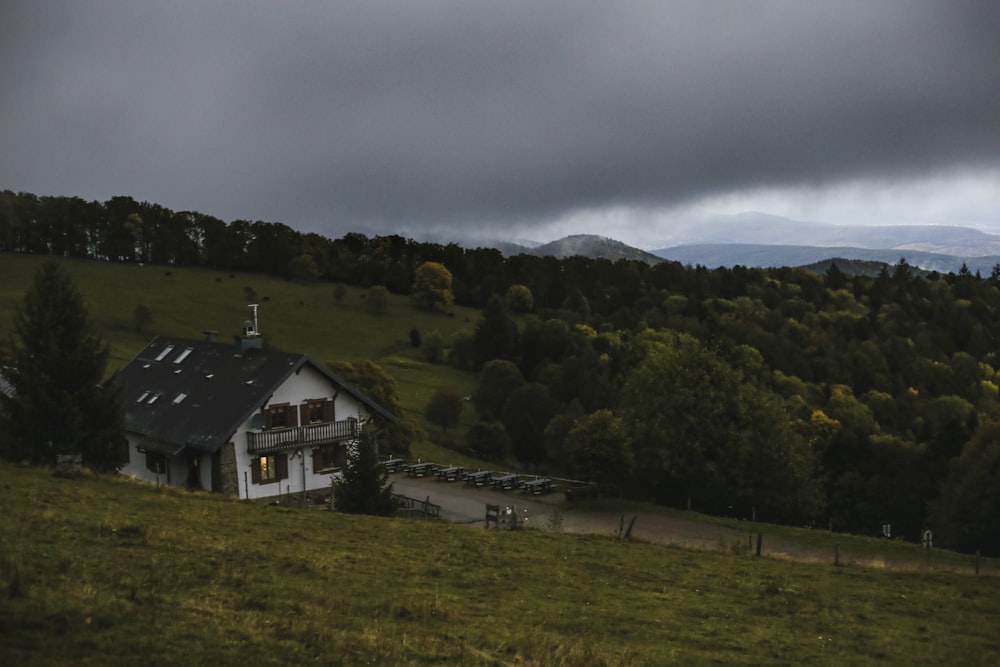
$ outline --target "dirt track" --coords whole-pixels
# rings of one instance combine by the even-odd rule
[[[478,527],[485,526],[485,505],[494,504],[504,507],[514,505],[520,510],[527,510],[528,526],[539,529],[616,537],[636,517],[630,536],[639,541],[710,551],[733,551],[746,549],[751,554],[755,549],[755,534],[750,528],[746,531],[649,513],[629,514],[623,516],[618,513],[567,508],[562,493],[556,492],[545,495],[531,495],[516,491],[500,491],[482,487],[472,487],[460,482],[439,481],[434,478],[413,478],[397,472],[390,477],[396,493],[440,505],[442,520]],[[765,537],[762,547],[762,555],[772,558],[815,563],[834,563],[834,554],[805,549],[800,545]],[[843,554],[841,564],[896,570],[925,570],[929,567],[923,562],[902,562],[871,558],[859,559]],[[973,574],[972,566],[961,568],[935,564],[933,569]],[[979,572],[984,575],[1000,575],[985,563]]]

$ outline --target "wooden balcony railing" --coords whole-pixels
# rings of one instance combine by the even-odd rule
[[[267,454],[309,446],[313,447],[355,439],[359,432],[359,423],[355,418],[339,421],[321,423],[289,428],[267,430],[258,432],[247,431],[248,452],[252,454]]]

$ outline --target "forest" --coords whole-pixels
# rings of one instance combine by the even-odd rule
[[[449,301],[482,310],[472,336],[447,342],[437,360],[479,375],[472,401],[478,420],[463,439],[469,451],[486,460],[516,460],[525,466],[592,481],[606,492],[705,512],[875,535],[891,524],[891,536],[914,541],[930,528],[938,545],[1000,556],[1000,350],[1000,266],[986,278],[963,269],[956,274],[919,273],[902,258],[873,276],[848,274],[834,263],[823,275],[799,268],[709,268],[676,263],[502,255],[498,250],[416,242],[401,237],[348,234],[337,240],[298,232],[283,223],[219,219],[117,196],[104,203],[0,191],[0,252],[261,272],[299,281],[347,284],[411,295],[421,268],[439,265],[446,275],[447,299],[421,299],[419,307],[446,308]]]

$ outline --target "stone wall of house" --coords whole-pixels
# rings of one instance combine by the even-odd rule
[[[229,442],[221,448],[219,457],[220,477],[221,486],[218,490],[225,494],[238,496],[240,491],[237,459],[235,451],[235,446],[233,442]]]

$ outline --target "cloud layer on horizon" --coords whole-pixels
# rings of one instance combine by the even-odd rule
[[[1000,224],[1000,5],[992,2],[931,3],[846,1],[821,5],[790,0],[647,3],[546,2],[283,3],[242,1],[147,3],[101,0],[89,3],[16,2],[0,10],[2,70],[0,188],[101,199],[120,194],[223,217],[273,220],[336,237],[348,231],[473,232],[545,236],[544,230],[592,231],[628,240],[669,238],[672,221],[704,211],[766,207],[770,213],[843,221]]]

